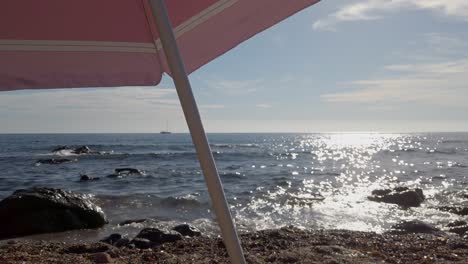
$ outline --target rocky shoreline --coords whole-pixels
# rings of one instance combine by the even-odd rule
[[[248,263],[468,263],[468,239],[455,236],[443,236],[431,234],[395,234],[389,233],[381,234],[341,230],[302,230],[292,227],[273,230],[267,230],[244,234],[240,235]],[[0,242],[0,263],[10,264],[17,263],[73,263],[77,264],[86,263],[229,263],[222,239],[198,236],[160,244],[156,244],[144,249],[124,247],[118,247],[102,242],[83,244],[69,244],[57,242],[33,241],[18,241],[12,240]]]

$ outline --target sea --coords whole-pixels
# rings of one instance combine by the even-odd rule
[[[438,210],[437,206],[468,206],[467,201],[459,196],[468,188],[468,133],[326,133],[304,134],[223,134],[207,134],[229,204],[239,232],[246,232],[290,226],[307,229],[342,229],[382,233],[398,222],[405,220],[420,220],[440,228],[463,217]],[[36,235],[27,238],[66,241],[96,241],[109,233],[134,234],[145,227],[170,227],[180,223],[190,223],[207,235],[218,236],[219,232],[207,190],[190,135],[173,133],[169,134],[0,134],[0,200],[17,190],[36,186],[58,188],[91,195],[108,217],[110,223],[101,229],[72,231],[55,234]],[[420,207],[403,209],[396,205],[370,201],[367,197],[376,189],[393,188],[399,186],[422,188],[426,199]],[[117,168],[130,168],[139,169],[143,174],[109,178]],[[39,159],[66,158],[72,161],[60,164],[41,164]],[[86,145],[93,151],[89,154],[73,154],[70,149]],[[79,181],[82,174],[100,178],[92,181]],[[124,220],[147,219],[124,225]],[[63,150],[52,152],[58,146],[68,146]]]

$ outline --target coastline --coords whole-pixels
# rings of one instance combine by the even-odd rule
[[[401,234],[362,232],[342,230],[303,230],[292,227],[259,231],[240,235],[246,258],[248,263],[421,263],[468,263],[468,239],[455,236],[442,236],[431,234]],[[229,263],[225,249],[221,239],[202,236],[162,244],[148,249],[119,248],[101,242],[95,243],[77,244],[56,242],[17,240],[0,241],[0,263],[10,264],[23,263],[72,263],[76,264],[89,263]]]

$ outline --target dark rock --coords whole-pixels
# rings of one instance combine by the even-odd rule
[[[110,255],[106,253],[102,252],[98,252],[100,253],[95,253],[90,255],[90,259],[95,263],[97,264],[100,263],[111,263],[112,261],[112,259]]]
[[[196,208],[201,206],[200,202],[194,199],[185,198],[181,197],[168,197],[161,200],[160,203],[162,206],[171,207],[180,207],[185,208],[187,207],[192,208]]]
[[[84,174],[82,175],[80,175],[80,181],[91,181],[98,180],[101,178],[92,176]]]
[[[149,219],[137,219],[133,220],[126,220],[120,223],[119,222],[119,226],[127,225],[135,223],[141,223],[146,221]]]
[[[75,148],[72,152],[72,153],[77,154],[88,154],[92,152],[90,148],[87,146],[80,146],[82,147]]]
[[[149,240],[145,238],[139,238],[137,237],[130,241],[129,247],[131,248],[134,247],[141,249],[146,249],[151,247],[155,244]]]
[[[181,234],[181,235],[190,237],[201,236],[201,234],[200,230],[190,225],[186,224],[182,224],[178,225],[171,229],[173,230]]]
[[[70,149],[66,146],[63,145],[59,146],[53,149],[52,152],[58,152],[63,150]]]
[[[63,158],[59,159],[41,159],[36,162],[38,164],[53,164],[53,165],[65,163],[70,162],[72,162],[72,160]]]
[[[439,229],[438,229],[431,225],[418,220],[413,220],[411,221],[405,221],[395,225],[390,228],[393,229],[390,233],[404,234],[419,233],[433,234],[440,235],[444,233]]]
[[[372,191],[372,196],[368,196],[368,199],[372,201],[379,202],[390,203],[399,205],[403,207],[417,207],[421,205],[425,198],[422,190],[418,188],[412,189],[405,187],[397,187],[392,190],[388,189],[382,190],[376,190]]]
[[[122,247],[127,246],[130,242],[131,241],[127,238],[122,238],[118,240],[113,244],[113,245],[117,247]]]
[[[119,177],[119,178],[131,175],[144,175],[144,172],[140,170],[133,168],[119,168],[115,169],[113,174],[107,176],[110,177]]]
[[[138,238],[142,238],[147,239],[153,243],[157,245],[162,244],[168,242],[175,242],[175,241],[183,239],[182,235],[180,233],[170,230],[172,231],[164,230],[165,231],[155,228],[146,228],[142,230],[141,230],[139,234],[135,237]]]
[[[468,232],[468,223],[464,221],[456,221],[451,223],[450,223],[447,225],[448,229],[449,232],[458,234],[458,235],[462,236]]]
[[[94,204],[88,196],[56,189],[48,188],[32,188],[25,190],[17,190],[10,196],[0,202],[0,238],[6,238],[41,233],[58,232],[75,229],[98,228],[107,223],[106,217],[100,207]]]
[[[115,234],[112,234],[105,238],[99,241],[101,242],[108,243],[106,244],[114,245],[116,241],[120,240],[122,237],[122,235],[117,233],[113,233]]]
[[[464,207],[448,206],[444,206],[440,207],[437,207],[439,210],[448,212],[459,215],[464,216],[468,215],[468,207]]]

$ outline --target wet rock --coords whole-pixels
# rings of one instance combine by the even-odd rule
[[[50,164],[54,165],[59,164],[70,162],[74,161],[73,160],[62,158],[58,159],[41,159],[36,162],[36,164]]]
[[[468,207],[464,207],[450,206],[443,206],[441,207],[437,207],[439,210],[448,212],[459,215],[464,216],[468,215]]]
[[[405,187],[397,187],[392,190],[388,189],[380,190],[376,190],[372,191],[372,196],[368,196],[369,200],[377,202],[381,202],[395,204],[399,205],[403,207],[419,207],[425,198],[422,190],[418,188],[412,189]]]
[[[149,239],[136,237],[131,242],[130,240],[129,248],[133,248],[146,249],[152,247],[154,244]]]
[[[146,228],[142,230],[141,230],[139,234],[135,237],[140,238],[147,239],[153,243],[157,245],[169,242],[175,242],[175,241],[183,239],[182,235],[180,233],[170,230],[162,230],[155,228]]]
[[[448,232],[455,233],[461,236],[465,235],[468,231],[468,223],[464,221],[456,221],[451,223],[450,222],[447,226],[448,228]]]
[[[83,146],[76,148],[71,152],[74,154],[88,154],[92,152],[90,148],[87,146]]]
[[[430,234],[441,235],[444,233],[439,229],[438,229],[431,225],[418,220],[414,220],[410,221],[405,221],[395,225],[391,227],[392,231],[389,232],[391,233],[402,234],[423,233]]]
[[[99,241],[101,242],[108,243],[106,244],[114,245],[115,243],[116,242],[122,238],[122,235],[117,233],[113,233],[115,234],[112,234],[105,238]]]
[[[59,146],[53,149],[52,152],[58,152],[60,151],[70,149],[66,146],[64,145],[60,145],[62,146]]]
[[[92,176],[85,174],[82,175],[80,175],[80,181],[93,181],[98,180],[101,178]]]
[[[113,244],[116,247],[122,247],[127,246],[130,242],[131,241],[127,238],[122,238],[118,240]]]
[[[140,170],[133,168],[119,168],[115,169],[113,174],[107,176],[110,177],[119,177],[119,178],[132,175],[140,175],[138,176],[144,175],[144,172]]]
[[[106,217],[101,208],[94,204],[88,196],[76,193],[69,192],[58,189],[46,188],[34,188],[16,191],[10,196],[0,202],[0,238],[6,238],[41,233],[59,232],[68,230],[77,229],[97,228],[102,226],[107,223]]]
[[[178,225],[171,229],[173,230],[181,234],[181,235],[190,237],[201,236],[201,234],[200,230],[195,227],[192,226],[187,224],[182,224]]]
[[[126,220],[120,223],[119,222],[119,226],[129,225],[131,224],[138,223],[142,223],[150,219],[136,219],[134,220]]]
[[[201,206],[200,202],[194,199],[187,198],[181,197],[168,197],[161,200],[160,203],[162,206],[171,207],[191,208],[196,208]]]

